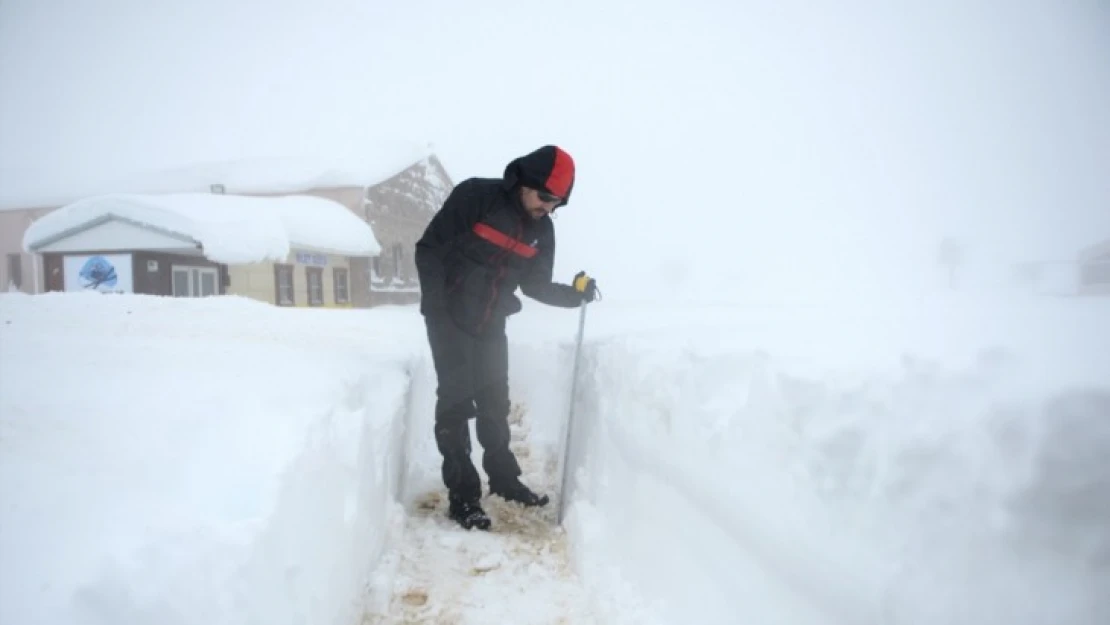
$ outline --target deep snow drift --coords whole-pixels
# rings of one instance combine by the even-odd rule
[[[334,311],[288,312],[240,299],[187,300],[89,294],[51,294],[40,296],[0,295],[0,554],[0,623],[352,623],[361,611],[360,594],[380,552],[399,483],[407,381],[405,343],[393,341],[389,312],[371,318]]]
[[[594,338],[586,353],[575,464],[580,470],[570,528],[578,535],[578,566],[599,584],[607,577],[654,599],[663,622],[918,623],[1103,623],[1110,619],[1110,390],[1110,301],[1016,297],[988,302],[952,296],[898,307],[889,302],[865,312],[828,306],[791,310],[767,308],[656,311],[631,324],[625,315],[597,308]]]
[[[553,509],[530,515],[500,510],[521,532],[478,536],[451,528],[427,502],[437,488],[438,463],[430,433],[433,385],[419,315],[410,307],[366,311],[284,310],[235,298],[192,300],[90,294],[2,295],[0,304],[0,623],[358,623],[406,619],[391,595],[419,581],[429,594],[405,596],[461,623],[481,621],[639,623],[1100,623],[1110,614],[1110,386],[1110,301],[1016,298],[983,302],[950,297],[856,308],[739,306],[664,308],[591,305],[575,419],[568,547],[559,528],[541,532]],[[529,305],[510,325],[513,401],[523,413],[520,445],[531,459],[529,478],[552,487],[563,433],[576,314]],[[548,546],[530,567],[509,545]],[[456,565],[477,573],[471,581],[453,580]]]

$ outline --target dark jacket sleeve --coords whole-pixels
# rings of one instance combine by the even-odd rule
[[[527,296],[542,303],[553,306],[567,308],[577,307],[581,303],[582,294],[578,293],[571,285],[552,282],[555,243],[553,230],[548,223],[547,229],[542,234],[538,243],[539,252],[526,279],[521,284],[521,290]]]
[[[430,222],[422,236],[415,245],[415,261],[422,291],[420,311],[425,315],[442,312],[446,307],[445,287],[446,277],[444,259],[458,237],[471,230],[482,214],[484,202],[473,180],[466,180],[457,185],[448,196],[443,205]]]

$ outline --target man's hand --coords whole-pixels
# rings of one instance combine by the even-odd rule
[[[600,293],[597,288],[596,281],[587,275],[583,270],[576,274],[572,283],[575,290],[580,293],[587,302],[592,302],[600,298]]]

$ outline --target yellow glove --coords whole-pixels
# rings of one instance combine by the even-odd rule
[[[591,302],[598,298],[599,294],[595,280],[587,275],[583,270],[576,274],[572,283],[575,290],[583,295],[586,302]]]

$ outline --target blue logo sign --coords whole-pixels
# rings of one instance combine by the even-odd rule
[[[82,286],[87,289],[98,289],[102,287],[115,287],[117,283],[117,276],[115,268],[107,259],[102,256],[92,256],[85,263],[79,271],[79,275],[82,280]]]
[[[301,264],[317,266],[327,266],[327,256],[323,254],[306,252],[297,252],[295,256],[297,263]]]

